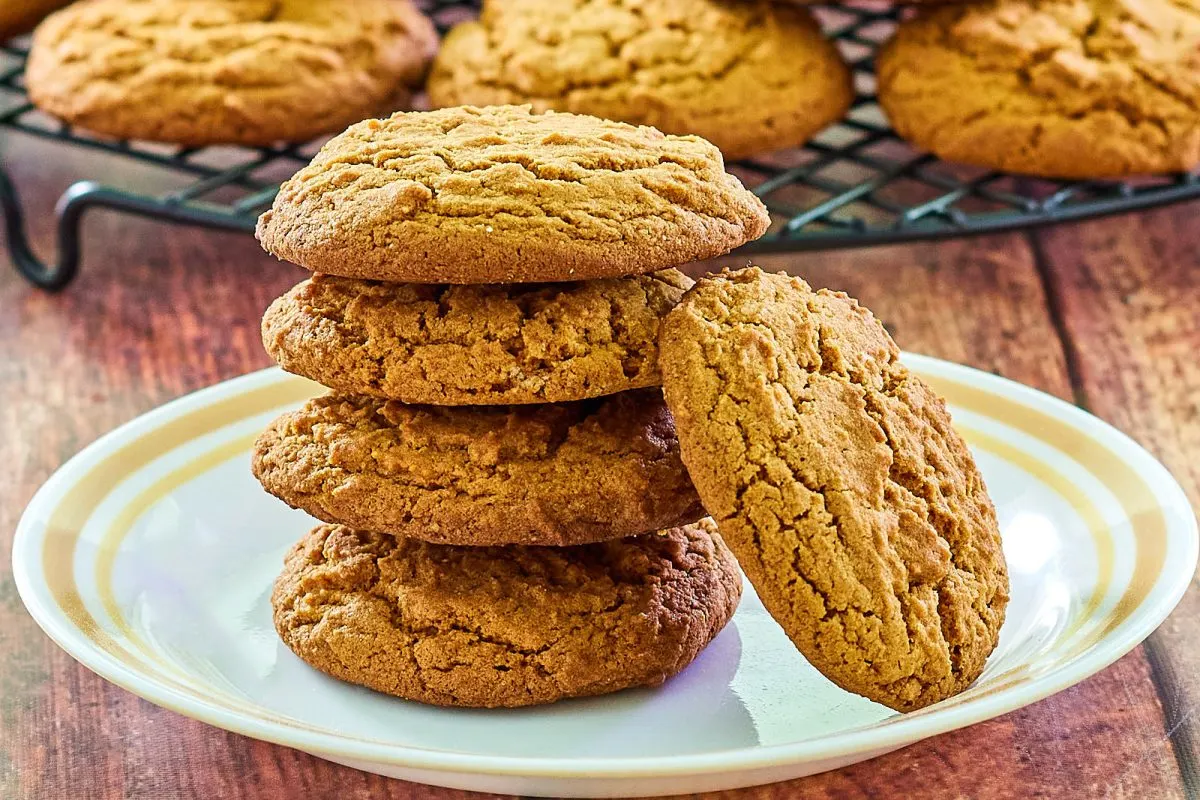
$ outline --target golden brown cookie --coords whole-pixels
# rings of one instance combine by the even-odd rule
[[[71,0],[3,0],[0,4],[0,39],[5,39],[26,32],[34,27],[39,21],[52,12],[68,4]]]
[[[734,159],[799,145],[844,114],[853,97],[850,70],[806,9],[785,4],[715,0],[586,0],[570,3],[548,3],[543,0],[485,0],[481,18],[453,27],[431,72],[427,90],[433,106],[530,103],[536,108],[575,112],[655,127],[668,133],[701,135],[719,147],[727,159]]]
[[[644,389],[576,403],[514,406],[415,406],[366,397],[326,395],[280,417],[258,438],[253,459],[253,471],[268,492],[324,521],[448,544],[475,545],[521,544],[570,545],[607,540],[692,522],[704,515],[680,458],[671,418],[658,389]]]
[[[365,121],[328,142],[311,163],[283,185],[273,205],[259,220],[257,236],[267,251],[316,272],[387,281],[430,283],[500,283],[582,280],[644,273],[722,254],[763,234],[770,219],[763,204],[725,171],[720,151],[698,137],[666,136],[655,130],[573,114],[535,114],[525,107],[504,106],[487,108],[455,108]]]
[[[634,686],[657,686],[687,666],[730,620],[740,599],[741,579],[737,566],[708,519],[696,524],[612,542],[566,548],[530,547],[480,548],[446,546],[330,525],[319,526],[290,550],[272,596],[275,626],[283,641],[304,661],[331,676],[400,697],[441,706],[516,707],[613,692]]]
[[[803,280],[750,268],[699,281],[664,321],[661,343],[665,393],[676,419],[683,457],[703,501],[769,611],[808,660],[836,684],[901,711],[913,710],[960,692],[978,676],[996,643],[1008,600],[1008,580],[996,515],[969,450],[954,429],[943,401],[899,362],[896,345],[872,314],[842,293],[813,292]]]
[[[438,43],[433,25],[407,0],[97,0],[81,0],[45,20],[35,32],[26,77],[30,99],[42,110],[89,130],[112,136],[199,145],[218,143],[267,144],[281,140],[301,140],[344,129],[348,124],[407,105],[410,88],[420,81]]]
[[[877,59],[879,100],[899,135],[943,158],[982,166],[1049,177],[1092,178],[1187,170],[1200,164],[1200,2],[1161,0],[996,0],[930,9],[903,23]]]
[[[693,281],[674,269],[646,275],[584,282],[462,286],[427,284],[392,284],[320,275],[295,287],[269,307],[262,322],[264,346],[280,366],[342,392],[439,405],[546,403],[579,400],[659,384],[657,339],[661,319]]]
[[[769,0],[773,2],[786,3],[805,6],[830,6],[835,7],[845,5],[854,7],[856,3],[839,0],[835,2],[826,2],[822,0]],[[893,5],[900,6],[912,6],[941,5],[959,2],[975,2],[979,0],[898,0]],[[751,3],[755,0],[745,0]]]

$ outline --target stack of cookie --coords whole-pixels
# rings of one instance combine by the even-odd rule
[[[272,422],[256,444],[253,469],[267,491],[325,521],[291,550],[273,596],[277,630],[301,659],[336,677],[410,699],[443,705],[518,706],[660,683],[689,663],[732,617],[742,585],[736,564],[705,514],[682,462],[671,417],[659,388],[658,324],[693,283],[672,266],[721,254],[764,233],[769,216],[761,203],[725,171],[720,151],[706,141],[573,114],[534,114],[526,107],[501,106],[404,114],[351,126],[287,183],[258,226],[265,249],[318,273],[272,304],[263,321],[264,344],[283,368],[321,382],[333,391]]]

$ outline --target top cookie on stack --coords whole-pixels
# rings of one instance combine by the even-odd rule
[[[769,221],[765,206],[725,170],[720,150],[698,136],[667,136],[657,130],[566,113],[535,114],[525,105],[480,108],[462,107],[361,122],[326,144],[312,162],[284,184],[273,206],[259,221],[257,236],[267,251],[314,271],[348,277],[397,282],[468,284],[574,281],[641,274],[720,255],[763,234]]]

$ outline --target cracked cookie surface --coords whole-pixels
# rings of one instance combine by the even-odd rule
[[[643,389],[575,403],[509,406],[417,406],[361,396],[325,395],[276,419],[258,439],[251,467],[268,492],[324,521],[448,544],[477,545],[519,544],[568,545],[607,540],[692,522],[705,516],[681,460],[671,418],[658,389]]]
[[[272,594],[275,626],[283,641],[305,662],[334,677],[400,697],[441,706],[516,707],[613,692],[636,686],[657,686],[686,667],[731,619],[740,598],[742,576],[709,519],[695,524],[618,541],[567,548],[531,547],[480,548],[439,545],[331,525],[320,525],[292,548]]]
[[[421,81],[438,43],[433,24],[407,0],[346,0],[334,4],[320,0],[81,0],[43,21],[34,35],[26,76],[30,98],[39,108],[69,122],[105,135],[197,145],[229,143],[263,145],[282,140],[304,140],[407,105],[411,88]]]
[[[901,23],[893,40],[880,53],[877,63],[879,100],[898,134],[944,158],[982,166],[1050,177],[1095,178],[1191,169],[1200,163],[1200,3],[1195,0],[995,0],[988,2],[923,10],[918,17]]]
[[[575,114],[533,114],[528,107],[499,106],[396,114],[387,120],[366,120],[329,141],[306,167],[284,183],[271,209],[261,215],[256,233],[265,250],[316,272],[394,282],[473,284],[583,280],[646,273],[725,253],[765,232],[770,217],[762,203],[725,170],[720,152],[703,138],[667,136],[655,130]]]
[[[486,0],[479,20],[461,23],[450,31],[431,71],[427,90],[433,106],[530,103],[536,108],[582,113],[655,127],[668,133],[701,135],[719,147],[727,159],[736,159],[800,144],[843,115],[852,100],[851,75],[833,43],[825,38],[807,9],[782,4],[704,0],[582,0],[554,3],[537,0]]]
[[[678,428],[683,457],[702,500],[768,610],[808,660],[839,686],[901,711],[914,710],[962,691],[978,676],[996,644],[1008,599],[1008,579],[995,512],[969,450],[954,429],[943,401],[900,363],[896,345],[871,313],[843,294],[812,290],[802,280],[751,268],[699,281],[664,321],[661,341],[664,389]]]
[[[322,275],[303,282],[272,304],[263,317],[262,331],[265,348],[282,367],[341,392],[438,405],[517,404],[581,400],[659,384],[657,341],[660,321],[694,282],[675,269],[640,276],[583,282],[462,286],[429,284],[392,284]]]

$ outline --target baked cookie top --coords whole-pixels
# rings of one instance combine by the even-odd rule
[[[272,304],[262,320],[263,341],[268,352],[284,368],[342,392],[439,405],[550,403],[584,399],[659,384],[657,340],[660,320],[694,282],[674,269],[646,275],[584,282],[460,286],[440,284],[395,284],[319,275],[300,284]]]
[[[878,97],[897,132],[917,145],[946,158],[991,167],[1054,177],[1103,177],[1189,169],[1200,163],[1200,4],[1194,0],[1006,0],[930,8],[902,24],[877,59]]]
[[[812,290],[802,280],[751,268],[699,281],[664,321],[661,343],[665,393],[677,423],[683,457],[702,500],[769,611],[809,661],[838,685],[899,710],[914,710],[962,691],[978,676],[997,641],[1008,598],[1008,580],[996,516],[970,452],[953,427],[943,401],[900,363],[896,346],[871,313],[843,294]]]
[[[486,0],[479,20],[460,23],[449,32],[426,87],[433,106],[531,103],[535,108],[576,112],[652,126],[669,133],[698,134],[718,146],[728,160],[800,144],[844,114],[852,99],[851,75],[833,43],[825,38],[807,9],[783,4],[713,0],[585,0],[569,3],[548,3],[543,0]]]
[[[685,667],[721,630],[736,611],[742,585],[737,566],[709,520],[697,524],[607,543],[567,548],[527,547],[482,548],[452,547],[322,524],[290,550],[272,596],[275,625],[284,642],[306,662],[335,677],[405,698],[444,706],[513,707],[606,693],[634,686],[656,686]]]
[[[386,120],[366,120],[329,141],[308,166],[284,183],[272,207],[259,219],[257,235],[265,250],[316,272],[396,282],[443,283],[500,283],[581,280],[644,273],[719,255],[764,233],[769,220],[765,206],[725,170],[720,152],[702,138],[666,136],[656,130],[572,114],[535,114],[527,107],[501,106],[397,114]]]
[[[30,98],[42,109],[69,122],[106,135],[201,145],[215,143],[266,144],[280,140],[303,140],[406,105],[410,88],[421,80],[438,42],[432,23],[407,0],[173,0],[81,0],[45,20],[35,31],[26,76]]]
[[[361,396],[325,395],[277,419],[257,440],[252,470],[269,492],[322,520],[441,543],[469,545],[518,544],[569,545],[613,539],[694,521],[704,515],[681,461],[671,418],[658,390],[644,389],[576,403],[511,406],[416,406]]]

